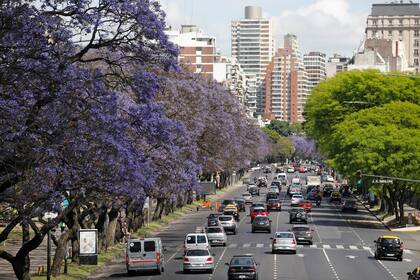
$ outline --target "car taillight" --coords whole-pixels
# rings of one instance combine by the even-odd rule
[[[292,244],[296,244],[296,241],[294,240],[292,240]]]
[[[156,257],[157,261],[160,261],[161,254],[159,253],[161,252],[156,252]]]
[[[231,271],[229,272],[233,272],[233,273],[237,271],[235,270],[237,269],[233,268],[228,269]]]
[[[213,258],[212,257],[208,257],[206,261],[208,263],[212,263],[213,262]]]
[[[249,269],[249,270],[254,271],[256,271],[256,266],[251,266]]]
[[[188,258],[186,257],[184,257],[184,263],[189,263],[190,262]]]

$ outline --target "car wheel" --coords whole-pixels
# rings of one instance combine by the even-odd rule
[[[161,275],[162,269],[161,271],[161,267],[158,266],[157,271],[156,269],[156,274],[159,275]]]
[[[309,245],[313,245],[313,241],[309,241]]]
[[[188,269],[184,269],[183,272],[184,274],[188,274],[189,272],[189,270]]]
[[[403,261],[403,257],[399,257],[398,260],[398,261],[402,262]]]
[[[164,266],[161,267],[161,272],[164,272]]]
[[[272,254],[275,254],[277,252],[274,250],[272,250]]]
[[[289,219],[289,223],[292,224],[292,220]]]
[[[225,243],[223,243],[223,247],[226,247],[227,244]]]
[[[293,254],[295,254],[296,256],[297,251],[295,250],[294,249]]]
[[[270,230],[269,228],[268,233],[271,233],[271,229]]]

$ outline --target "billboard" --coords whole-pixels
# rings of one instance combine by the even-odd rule
[[[216,194],[216,183],[214,182],[200,182],[200,187],[199,194],[202,195],[209,195]]]

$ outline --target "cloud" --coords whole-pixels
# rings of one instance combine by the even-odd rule
[[[328,53],[330,55],[335,52],[347,55],[351,54],[353,50],[357,48],[363,36],[365,23],[367,17],[367,13],[354,12],[350,11],[349,4],[349,0],[318,0],[307,6],[298,8],[294,10],[286,10],[276,17],[272,17],[274,22],[277,43],[277,47],[282,46],[282,36],[287,33],[292,33],[298,36],[301,48],[305,51],[320,51]]]

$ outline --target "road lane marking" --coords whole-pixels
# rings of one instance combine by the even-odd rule
[[[234,244],[229,244],[228,247],[230,248],[234,248],[238,246],[238,244],[232,243]]]
[[[311,246],[310,244],[310,248],[317,248],[317,245],[316,244],[312,244]]]
[[[357,246],[351,245],[348,247],[353,250],[357,250],[359,248]]]
[[[297,256],[303,258],[304,256],[304,254],[297,254]]]
[[[357,257],[352,255],[347,255],[346,257],[350,259],[354,259]]]
[[[339,249],[344,249],[344,246],[342,245],[336,245],[336,248]]]
[[[257,244],[256,247],[259,248],[263,248],[264,246],[264,244]]]
[[[340,280],[340,279],[337,273],[330,260],[325,250],[326,249],[322,249],[323,252],[329,265],[331,270],[333,273],[336,280]]]
[[[383,262],[380,260],[376,260],[390,275],[394,280],[398,280],[400,279],[396,277],[387,266],[385,266]],[[368,249],[370,250],[368,250],[373,257],[374,255],[374,254],[371,248]]]
[[[165,262],[168,262],[176,256],[183,247],[184,246],[182,246],[178,247],[178,248],[173,255],[169,256],[171,257]]]
[[[223,251],[215,265],[212,273],[209,277],[208,279],[210,280],[212,279],[215,272],[221,260],[222,260],[225,253],[227,249],[227,247],[225,247]]]
[[[408,262],[412,262],[412,260],[410,259],[404,259],[404,261]]]
[[[371,248],[367,246],[363,246],[363,249],[366,250],[370,250]]]
[[[414,254],[411,250],[407,249],[406,250],[405,248],[404,253],[410,254]]]
[[[277,260],[277,254],[274,254],[273,265],[274,266],[273,269],[273,280],[276,280],[277,278],[277,264],[276,266]]]
[[[248,243],[244,244],[243,245],[244,248],[248,248],[252,245]]]
[[[330,245],[326,244],[324,244],[323,247],[325,249],[329,249],[332,247]]]

